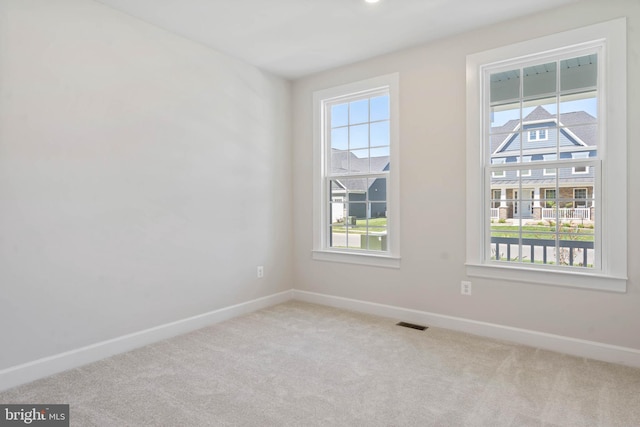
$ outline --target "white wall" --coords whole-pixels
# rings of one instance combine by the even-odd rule
[[[640,122],[634,118],[640,117],[640,59],[640,3],[636,0],[584,0],[570,6],[515,20],[298,80],[293,85],[294,137],[294,280],[296,289],[402,307],[631,348],[640,348],[640,244],[640,168],[629,167],[629,272],[628,293],[621,294],[534,284],[473,279],[473,296],[460,296],[460,281],[465,279],[465,140],[466,122],[465,63],[467,54],[623,16],[628,16],[628,104],[629,165],[640,165]],[[402,233],[402,258],[400,270],[375,268],[311,260],[312,238],[312,92],[322,89],[396,71],[400,73],[400,123],[401,157],[392,167],[401,167]]]
[[[0,348],[0,370],[33,360],[271,294],[291,288],[291,199],[290,84],[238,61],[87,0],[0,0]],[[265,265],[265,279],[256,279],[256,265]]]

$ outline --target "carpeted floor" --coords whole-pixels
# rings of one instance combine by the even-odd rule
[[[0,403],[69,403],[71,426],[482,426],[640,426],[640,370],[433,328],[421,331],[396,326],[393,320],[292,301],[28,384],[0,394]]]

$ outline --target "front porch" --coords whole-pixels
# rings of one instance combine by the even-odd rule
[[[570,221],[590,222],[595,220],[595,200],[593,187],[583,186],[565,186],[558,189],[541,186],[533,186],[528,188],[517,189],[513,188],[491,188],[491,197],[490,217],[492,221],[502,221],[510,219],[540,221]],[[559,194],[555,195],[558,190]]]

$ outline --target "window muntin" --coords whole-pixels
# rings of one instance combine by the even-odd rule
[[[627,280],[627,191],[626,154],[627,147],[626,104],[627,93],[626,82],[627,31],[625,17],[613,20],[504,46],[467,56],[467,206],[466,223],[467,227],[466,272],[468,276],[505,280],[515,283],[524,282],[625,292]],[[589,102],[596,107],[595,113],[573,115],[575,121],[570,123],[565,116],[558,126],[549,130],[549,143],[554,142],[553,136],[575,136],[583,140],[586,132],[598,135],[598,147],[581,148],[574,151],[592,151],[589,159],[577,162],[567,157],[567,149],[560,147],[557,158],[544,163],[542,167],[546,169],[564,168],[571,175],[572,168],[579,163],[588,167],[595,183],[594,194],[590,197],[595,218],[594,244],[599,261],[593,268],[563,267],[533,263],[497,262],[490,259],[490,223],[485,215],[489,207],[489,189],[494,187],[488,167],[492,153],[517,139],[517,133],[523,133],[521,111],[534,105],[560,105],[559,112],[550,111],[552,118],[567,112],[582,111]],[[487,76],[498,72],[516,70],[510,76],[520,75],[521,67],[584,56],[597,52],[597,89],[591,93],[571,93],[567,85],[562,86],[567,92],[561,96],[542,97],[535,100],[502,98],[502,104],[488,107],[492,96],[487,82],[495,77]],[[514,174],[520,165],[509,161],[501,170]],[[577,94],[582,104],[578,111],[572,103]],[[531,168],[539,167],[532,163],[544,161],[542,157],[533,156]],[[566,197],[559,192],[563,187],[558,186],[558,202]],[[488,136],[491,136],[491,149],[487,150]],[[596,124],[590,123],[589,116],[596,119]],[[512,194],[505,193],[507,199],[513,199]],[[504,180],[498,187],[505,190]],[[549,117],[540,117],[541,121],[548,121]],[[512,118],[515,109],[517,118]]]
[[[505,221],[497,222],[493,219],[489,222],[490,238],[489,261],[498,263],[569,268],[579,268],[594,269],[598,262],[596,247],[596,239],[598,228],[587,198],[592,190],[561,185],[562,177],[570,175],[570,168],[558,168],[550,184],[545,180],[552,188],[533,188],[522,180],[516,188],[506,190],[506,204],[509,218]],[[530,171],[533,177],[544,177],[543,168],[535,168]],[[495,190],[492,190],[492,208],[496,200]]]
[[[492,177],[495,178],[502,178],[506,177],[506,172],[503,170],[496,170],[492,171]],[[491,160],[493,164],[497,165],[500,164],[505,164],[506,162],[506,158],[495,158]]]
[[[397,133],[398,101],[398,74],[391,74],[320,91],[314,93],[315,128],[314,169],[315,173],[314,186],[314,259],[399,268],[399,187],[398,173],[391,159],[398,157]]]
[[[485,255],[487,262],[527,263],[546,266],[594,268],[600,264],[595,242],[597,223],[587,201],[587,187],[575,188],[575,184],[590,186],[593,195],[598,165],[589,166],[590,155],[597,160],[598,135],[593,131],[598,129],[597,95],[599,91],[597,74],[599,48],[586,52],[575,53],[508,68],[485,72],[488,101],[485,107],[487,120],[484,144],[488,161],[485,168],[490,184],[487,188],[492,211],[487,241],[488,251]],[[506,194],[507,218],[495,223],[495,189],[498,185]],[[576,174],[585,175],[578,183],[572,183],[568,178]],[[532,165],[531,169],[522,167],[524,163]],[[584,256],[577,260],[578,252]]]
[[[572,169],[572,174],[588,174],[589,172],[589,167],[585,165],[581,165],[583,166],[574,166]],[[571,153],[573,159],[588,159],[589,157],[589,152],[573,152],[575,153]]]
[[[324,177],[330,190],[329,203],[328,248],[387,252],[387,175],[390,170],[390,114],[388,89],[385,88],[325,101],[325,112],[327,119],[327,137],[326,146],[330,153],[327,157],[327,169]]]
[[[541,141],[546,140],[548,139],[547,134],[547,130],[545,129],[540,129],[538,130],[530,130],[528,133],[528,140],[531,141]]]

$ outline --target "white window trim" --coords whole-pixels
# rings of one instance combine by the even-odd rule
[[[572,167],[572,174],[577,175],[582,175],[589,174],[590,170],[589,166],[579,166],[581,167],[585,167],[585,171],[576,171],[576,167]],[[577,159],[587,159],[589,158],[589,154],[588,152],[586,153],[573,153],[572,158]]]
[[[585,207],[584,205],[585,209],[589,203],[591,199],[589,199],[589,192],[587,187],[577,187],[573,188],[573,200],[574,198],[573,206],[574,208],[578,207],[577,204],[579,200],[584,201]],[[585,198],[579,198],[575,195],[577,190],[584,190],[585,194]]]
[[[532,170],[530,169],[527,170],[523,169],[521,174],[520,169],[518,169],[516,175],[518,177],[531,177],[532,175]],[[531,156],[523,156],[521,164],[528,163],[532,162],[531,161]]]
[[[585,170],[583,171],[576,171],[576,169],[574,166],[572,169],[572,174],[577,175],[582,175],[589,174],[590,170],[589,171],[589,166],[579,166],[581,167],[585,167]]]
[[[400,195],[399,172],[399,73],[394,73],[319,91],[313,93],[314,135],[314,164],[313,171],[314,175],[313,204],[313,245],[312,256],[314,260],[327,261],[374,266],[379,267],[400,268]],[[324,116],[324,101],[342,96],[348,97],[360,93],[387,87],[389,89],[390,111],[390,157],[391,165],[387,178],[387,210],[388,252],[384,253],[371,251],[340,249],[328,247],[324,231],[328,216],[328,204],[323,202],[327,190],[323,174],[326,164],[325,153]]]
[[[467,232],[466,271],[468,276],[550,285],[595,289],[616,292],[626,292],[627,284],[627,189],[626,78],[626,17],[474,54],[467,57]],[[481,179],[484,157],[482,144],[485,122],[481,117],[484,103],[483,94],[483,65],[531,60],[536,62],[543,54],[567,47],[586,47],[604,43],[602,49],[603,54],[599,64],[599,70],[604,86],[600,94],[600,128],[602,145],[598,147],[599,155],[607,160],[603,164],[600,185],[606,198],[599,207],[602,220],[598,234],[606,239],[597,239],[596,246],[602,256],[601,268],[595,271],[580,269],[549,269],[523,265],[490,263],[485,258],[485,230],[489,221],[486,210],[487,179]]]
[[[497,171],[492,172],[492,178],[505,178],[506,176],[506,172],[505,170],[501,170],[496,172]],[[492,160],[496,161],[495,162],[494,165],[502,165],[506,164],[506,158],[496,158]]]
[[[540,141],[544,141],[548,140],[548,130],[546,129],[539,129],[535,130],[536,129],[527,131],[527,135],[529,143],[530,142]],[[544,138],[540,138],[540,134],[541,130],[545,132],[545,136]],[[535,138],[531,138],[531,133],[535,131]]]

